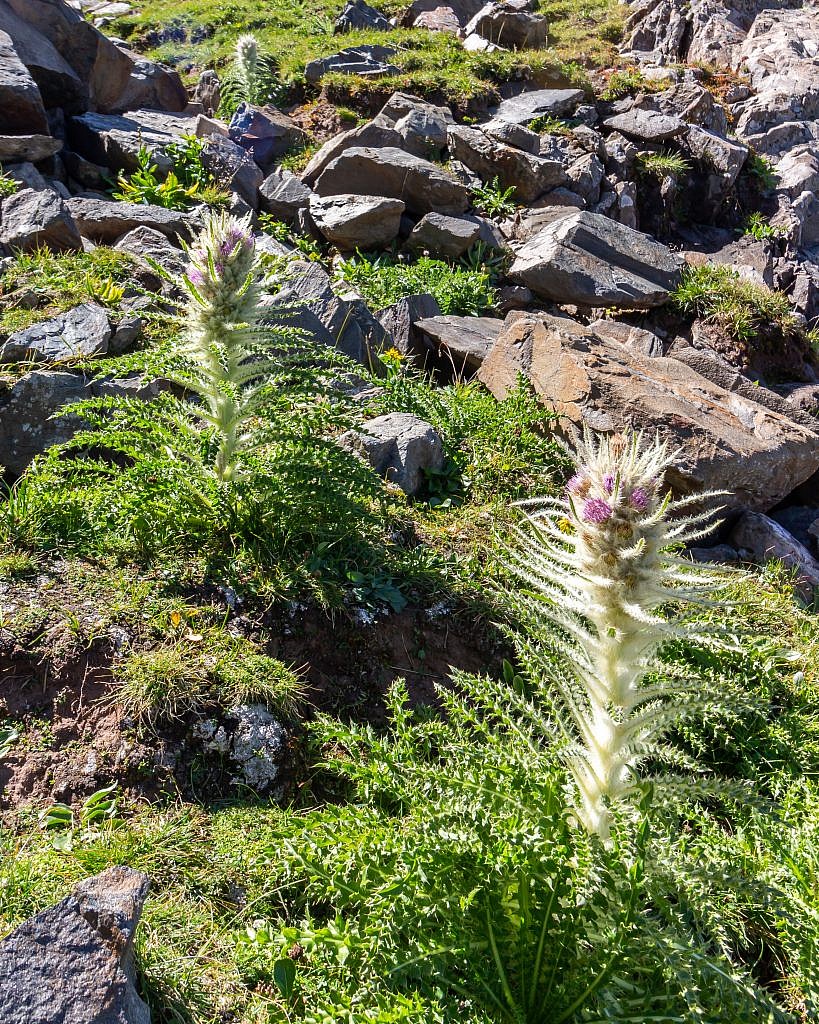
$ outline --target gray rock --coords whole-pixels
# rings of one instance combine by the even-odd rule
[[[819,509],[815,507],[791,506],[770,513],[770,517],[781,526],[807,549],[813,553],[819,551]]]
[[[33,1024],[37,1022],[59,1022],[63,1024],[150,1024],[150,1012],[133,985],[133,939],[148,891],[149,877],[128,867],[112,867],[78,885],[72,895],[25,922],[0,943],[0,1019],[6,1024]]]
[[[37,323],[10,336],[0,347],[0,363],[10,363],[28,361],[51,364],[79,357],[90,357],[106,354],[113,331],[105,310],[93,303],[85,303],[55,318]]]
[[[204,144],[202,151],[202,164],[223,187],[238,194],[253,211],[257,210],[259,201],[259,189],[264,179],[263,173],[249,154],[241,147],[229,139],[216,135],[210,135]]]
[[[424,485],[424,470],[441,469],[444,460],[443,443],[435,428],[415,415],[407,413],[391,413],[365,422],[359,430],[347,432],[338,441],[343,447],[361,454],[370,464],[377,474],[398,487],[411,497],[417,495]]]
[[[221,103],[221,83],[215,71],[211,69],[206,69],[200,75],[192,97],[192,102],[200,104],[204,114],[209,117],[213,117],[218,110]]]
[[[288,744],[288,732],[279,720],[262,705],[240,705],[229,710],[223,723],[209,720],[197,723],[192,730],[206,751],[220,754],[231,762],[236,772],[234,782],[243,784],[260,793],[270,793],[272,789],[277,799],[283,796],[284,789],[282,776],[287,762]]]
[[[194,116],[171,114],[148,110],[133,110],[119,115],[90,112],[71,118],[67,125],[68,141],[74,151],[96,164],[116,170],[135,171],[138,167],[138,155],[141,147],[145,146],[162,174],[172,169],[172,161],[165,155],[165,147],[170,143],[178,141],[182,134],[195,134],[196,120]]]
[[[67,205],[56,193],[48,189],[44,190],[24,189],[4,199],[0,205],[0,244],[14,250],[31,251],[45,245],[55,252],[81,249],[82,245],[80,234]]]
[[[141,262],[156,279],[156,271],[150,267],[149,260],[155,262],[175,279],[179,279],[186,270],[187,260],[183,251],[171,242],[166,234],[154,228],[146,226],[139,226],[129,231],[118,240],[114,246],[117,251],[128,253]],[[157,278],[151,290],[159,290],[161,281]]]
[[[761,564],[775,560],[796,571],[797,591],[806,600],[811,600],[819,584],[819,564],[810,551],[777,522],[759,512],[744,512],[733,528],[729,538],[732,545],[736,547],[742,557]]]
[[[610,319],[600,319],[590,323],[589,329],[595,332],[599,337],[616,342],[641,354],[650,357],[659,357],[663,355],[663,342],[654,332],[623,322]]]
[[[33,135],[0,135],[0,162],[25,161],[38,162],[47,159],[60,151],[63,147],[62,140],[46,135],[37,134]]]
[[[548,25],[546,18],[541,15],[534,14],[513,3],[489,2],[463,27],[463,33],[466,37],[475,34],[495,45],[508,49],[538,49],[546,45]]]
[[[175,70],[156,63],[130,51],[125,51],[131,64],[129,77],[122,91],[109,109],[114,110],[126,110],[146,109],[171,112],[183,112],[188,104],[187,92],[180,76]]]
[[[512,278],[529,287],[538,296],[565,304],[635,308],[649,308],[662,304],[679,281],[683,261],[661,243],[648,236],[595,213],[580,211],[567,215],[548,225],[519,250],[509,274]]]
[[[500,143],[520,149],[532,155],[540,155],[541,141],[540,136],[535,132],[521,125],[498,119],[494,119],[481,126],[483,132],[491,138]]]
[[[435,157],[446,148],[448,127],[451,122],[451,115],[448,120],[438,114],[438,109],[429,104],[419,104],[396,121],[394,127],[401,137],[403,148],[417,156],[427,159]]]
[[[184,213],[148,204],[137,204],[126,202],[78,197],[68,200],[66,205],[81,235],[99,244],[113,244],[126,234],[139,227],[150,228],[170,238],[182,237],[189,241],[192,234],[190,216]]]
[[[484,4],[483,0],[414,0],[403,16],[402,24],[407,27],[425,28],[437,31],[446,31],[458,34]]]
[[[279,292],[265,300],[272,319],[304,330],[316,342],[337,348],[351,359],[369,367],[376,365],[375,354],[389,346],[389,336],[361,299],[342,299],[333,291],[329,274],[316,262],[294,261],[289,266]]]
[[[412,358],[414,362],[424,364],[426,350],[414,326],[423,319],[439,316],[441,311],[437,301],[432,295],[425,293],[406,297],[378,312],[375,316],[388,333],[392,344],[401,354]]]
[[[372,7],[363,0],[349,0],[336,20],[334,28],[335,33],[345,33],[350,31],[359,30],[388,31],[392,28],[387,18],[379,11]]]
[[[496,176],[502,189],[515,188],[515,198],[524,203],[532,202],[548,189],[565,182],[565,170],[560,162],[533,155],[515,147],[505,145],[477,129],[458,125],[449,128],[449,148],[452,155],[486,181],[493,181]]]
[[[504,322],[499,319],[484,317],[438,316],[428,319],[420,320],[415,327],[429,342],[436,354],[452,367],[456,376],[471,375],[478,370],[494,346],[503,328]]]
[[[604,126],[627,137],[651,144],[666,142],[683,134],[687,128],[684,121],[679,117],[641,109],[633,108],[627,112],[610,117],[603,122]]]
[[[343,249],[381,249],[392,243],[397,236],[405,204],[401,200],[381,197],[355,194],[342,195],[324,197],[312,196],[309,205],[310,214],[317,228],[326,239]]]
[[[594,205],[600,198],[601,186],[604,176],[604,166],[598,157],[592,153],[587,153],[574,161],[566,170],[567,186],[574,194],[578,195],[589,205]]]
[[[33,164],[29,162],[4,166],[5,175],[18,182],[19,186],[37,191],[49,187],[46,180]]]
[[[400,69],[389,61],[397,54],[394,47],[370,45],[346,49],[336,54],[309,62],[305,68],[305,76],[309,84],[317,84],[324,75],[333,72],[338,72],[366,77],[393,75],[400,73]]]
[[[110,354],[115,355],[122,354],[132,347],[141,337],[145,324],[145,319],[136,312],[123,317],[116,326],[109,342],[108,349]]]
[[[805,191],[816,193],[819,189],[819,144],[808,144],[795,147],[784,155],[776,165],[777,185],[777,191],[784,192],[795,200]]]
[[[49,134],[49,128],[44,105],[38,88],[33,78],[15,50],[11,36],[4,31],[0,31],[0,132],[5,133]]]
[[[731,564],[739,561],[739,555],[735,548],[725,544],[719,544],[709,547],[693,547],[689,549],[687,553],[694,562],[710,564],[715,563]]]
[[[233,116],[228,127],[228,138],[246,152],[266,175],[273,171],[276,160],[295,147],[303,144],[306,138],[304,131],[298,126],[292,118],[271,106],[259,107],[241,103]]]
[[[300,177],[304,184],[312,188],[320,175],[329,164],[348,149],[367,147],[375,149],[388,147],[401,149],[404,144],[403,137],[394,129],[392,120],[386,124],[372,121],[356,128],[338,134],[327,141],[310,160]]]
[[[310,188],[295,175],[285,170],[277,170],[267,177],[259,188],[259,204],[264,211],[287,223],[292,223],[296,218],[300,210],[306,209],[313,194]]]
[[[543,89],[522,93],[517,96],[503,100],[493,115],[496,119],[526,126],[532,121],[543,116],[563,117],[572,113],[585,96],[581,89]]]
[[[685,139],[685,146],[696,160],[715,171],[724,189],[732,187],[745,163],[749,151],[747,147],[727,139],[715,133],[694,125],[689,125]]]
[[[63,406],[89,397],[86,381],[82,376],[60,371],[35,370],[14,381],[13,385],[4,389],[0,384],[0,465],[13,474],[19,474],[29,465],[33,458],[54,444],[68,441],[81,425],[77,416],[55,416]]]
[[[425,215],[413,229],[407,242],[409,248],[422,250],[427,249],[432,255],[456,258],[464,254],[478,238],[480,234],[480,224],[474,219],[452,217],[434,213]]]
[[[466,188],[441,168],[430,162],[396,148],[388,147],[377,149],[357,147],[344,151],[327,165],[315,183],[315,192],[321,196],[358,193],[385,196],[402,200],[410,214],[422,215],[428,212],[455,214],[464,212],[469,204]]]

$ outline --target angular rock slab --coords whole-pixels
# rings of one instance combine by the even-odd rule
[[[571,113],[584,98],[584,91],[576,89],[540,89],[503,100],[493,114],[496,119],[526,126],[533,120],[542,116],[562,117]]]
[[[191,220],[190,215],[150,204],[138,204],[121,201],[76,197],[67,200],[67,206],[81,235],[99,244],[112,244],[134,229],[141,227],[154,229],[172,240],[179,236],[189,240],[191,236]]]
[[[316,193],[321,196],[357,193],[399,199],[405,203],[408,212],[419,216],[429,212],[455,214],[464,213],[470,204],[466,187],[435,164],[390,146],[379,149],[356,147],[347,149],[329,163],[321,173],[314,185]]]
[[[442,440],[432,425],[410,413],[391,413],[365,422],[359,431],[349,431],[339,439],[339,443],[348,450],[357,451],[366,459],[378,474],[397,486],[408,496],[415,496],[424,487],[424,469],[434,470],[443,467],[444,456]]]
[[[679,281],[683,261],[663,244],[644,234],[601,215],[586,211],[578,211],[561,217],[544,227],[520,249],[510,270],[510,276],[528,287],[539,297],[560,303],[594,307],[650,308],[663,304]]]
[[[503,328],[503,320],[486,317],[468,317],[443,315],[417,321],[416,327],[435,348],[438,354],[451,364],[457,376],[464,373],[473,374],[478,370],[494,347]]]
[[[49,135],[37,134],[27,135],[0,135],[0,162],[25,161],[37,162],[46,159],[60,151],[63,147],[63,140],[53,138]]]
[[[407,242],[409,248],[420,250],[429,250],[432,255],[457,258],[464,254],[479,237],[481,232],[481,224],[476,218],[454,217],[431,213],[425,215],[413,229]]]
[[[49,189],[45,190],[24,189],[4,199],[0,205],[0,244],[14,250],[31,251],[45,245],[55,252],[81,249],[82,245],[80,234],[67,206],[57,193]]]
[[[78,885],[73,894],[55,906],[46,909],[16,929],[0,945],[0,1019],[5,1024],[29,1024],[58,1021],[62,1024],[150,1024],[150,1011],[134,989],[131,958],[133,938],[148,891],[148,876],[126,867],[112,867]]]
[[[606,338],[570,319],[515,311],[508,316],[498,341],[477,375],[497,398],[503,398],[515,385],[520,372],[528,378],[544,405],[559,416],[563,424],[586,424],[597,431],[616,432],[634,429],[658,433],[681,451],[668,475],[668,483],[682,494],[714,489],[729,492],[722,503],[766,512],[819,469],[819,433],[745,397],[720,387],[677,359],[648,357]]]
[[[521,149],[500,142],[479,130],[459,125],[450,127],[448,134],[449,149],[452,156],[481,177],[484,182],[492,182],[496,176],[502,189],[513,187],[515,191],[514,198],[523,203],[532,202],[548,189],[561,184],[567,179],[561,162],[528,153]]]
[[[807,548],[776,521],[758,512],[744,512],[734,525],[729,538],[730,542],[741,554],[760,564],[775,560],[796,571],[797,591],[805,600],[810,600],[819,585],[819,563]]]
[[[650,110],[633,108],[627,112],[610,117],[603,123],[606,128],[636,140],[652,144],[665,142],[684,133],[687,125],[680,117],[665,114]]]
[[[51,364],[79,357],[90,357],[106,354],[113,332],[106,311],[94,303],[85,303],[55,318],[37,323],[10,336],[0,347],[0,363],[10,363],[28,361]]]
[[[382,197],[352,194],[326,197],[312,196],[309,203],[310,214],[323,237],[343,249],[380,249],[386,247],[397,237],[405,205],[401,200]]]
[[[49,129],[45,109],[39,89],[30,73],[19,57],[14,48],[12,38],[8,33],[0,31],[0,131],[49,134]]]

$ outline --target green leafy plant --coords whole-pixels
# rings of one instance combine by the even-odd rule
[[[286,88],[280,81],[278,64],[271,55],[262,52],[257,38],[252,33],[245,33],[237,39],[232,62],[223,80],[221,93],[222,97],[221,108],[228,119],[242,102],[262,106],[275,102],[282,90]]]
[[[514,186],[505,189],[501,187],[499,176],[495,176],[491,181],[472,189],[471,194],[474,206],[485,216],[502,218],[513,216],[517,207],[514,198],[516,190]]]
[[[667,87],[665,83],[648,79],[637,66],[614,71],[609,78],[606,89],[601,93],[601,99],[605,101],[613,101],[640,92],[657,92]]]
[[[490,274],[484,270],[477,271],[453,267],[443,261],[424,256],[413,262],[396,262],[390,258],[370,258],[360,254],[355,258],[341,261],[337,267],[337,279],[355,287],[375,311],[381,309],[409,295],[427,292],[433,294],[444,314],[481,315],[493,307],[495,300],[495,291],[491,284]]]
[[[129,176],[120,175],[116,182],[120,190],[111,193],[116,200],[140,204],[154,204],[168,209],[187,210],[199,191],[198,184],[184,185],[173,170],[169,171],[163,180],[158,175],[158,165],[152,162],[151,153],[147,147],[141,146],[137,154],[138,169]]]
[[[781,225],[771,225],[760,212],[754,212],[748,216],[741,231],[743,235],[751,237],[759,241],[773,240],[787,235],[787,229]]]
[[[115,824],[118,804],[117,783],[113,783],[108,786],[96,791],[83,802],[77,816],[69,805],[59,802],[52,805],[41,813],[40,820],[41,828],[51,835],[53,848],[62,852],[70,852],[73,848],[77,834],[87,834],[99,828],[104,823]]]
[[[706,265],[684,268],[682,282],[672,294],[671,303],[684,315],[704,318],[713,321],[738,340],[751,340],[763,329],[774,327],[786,333],[796,332],[800,328],[791,313],[787,296],[744,279],[730,267]]]
[[[0,757],[6,757],[20,738],[20,733],[18,729],[13,726],[8,725],[0,727]]]
[[[2,171],[2,167],[0,167],[0,199],[13,195],[19,190],[19,185],[17,181],[9,175]]]
[[[770,160],[766,157],[751,150],[742,170],[749,175],[763,192],[771,191],[777,185],[778,177]]]
[[[538,134],[570,135],[573,127],[577,127],[577,122],[557,117],[553,115],[541,115],[529,121],[528,128]]]

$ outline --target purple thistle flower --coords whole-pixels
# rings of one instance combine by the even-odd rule
[[[615,484],[616,479],[614,475],[610,473],[606,473],[603,479],[604,488],[608,494],[612,494]]]
[[[582,489],[586,481],[586,477],[581,473],[577,473],[570,478],[566,486],[568,491],[573,494],[579,493]]]
[[[195,287],[200,287],[204,285],[204,275],[198,268],[194,267],[189,270],[187,275],[189,280]]]
[[[646,511],[649,505],[649,496],[643,488],[637,488],[630,494],[629,501],[633,508],[641,512]]]
[[[582,515],[584,520],[589,523],[600,524],[607,522],[611,517],[613,513],[611,506],[604,500],[597,498],[590,498],[584,502]]]

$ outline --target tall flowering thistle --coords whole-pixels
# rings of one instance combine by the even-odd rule
[[[240,36],[237,41],[232,65],[223,84],[224,93],[232,112],[239,103],[244,102],[256,105],[262,105],[269,102],[276,84],[277,68],[276,62],[268,55],[261,52],[258,41],[254,35],[248,33]]]
[[[188,250],[190,266],[183,282],[188,292],[188,301],[184,310],[185,336],[179,348],[187,366],[177,379],[189,390],[195,392],[201,401],[195,412],[215,429],[217,440],[214,471],[219,480],[225,482],[233,479],[239,466],[241,452],[250,440],[252,422],[265,398],[267,380],[276,368],[267,354],[269,330],[262,330],[259,283],[260,276],[250,218],[237,219],[223,213],[210,216],[203,230]]]
[[[692,626],[658,617],[657,610],[671,601],[707,602],[721,580],[674,553],[676,546],[706,534],[713,521],[713,511],[684,515],[686,508],[717,496],[715,492],[676,502],[663,492],[663,474],[674,458],[664,443],[635,434],[626,440],[596,437],[587,432],[576,443],[576,469],[562,498],[524,502],[525,518],[517,529],[518,546],[511,552],[510,565],[536,594],[523,598],[523,607],[537,620],[546,619],[567,640],[551,640],[551,657],[532,644],[523,645],[556,686],[554,705],[567,743],[566,759],[574,784],[576,817],[592,833],[608,841],[615,805],[638,795],[638,768],[646,759],[679,761],[680,755],[664,740],[669,730],[698,705],[697,682],[682,678],[656,657],[670,639],[695,636]]]

